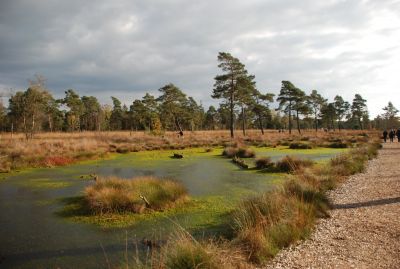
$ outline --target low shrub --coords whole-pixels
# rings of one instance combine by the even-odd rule
[[[164,180],[153,177],[140,177],[127,180],[129,179],[110,178],[97,180],[95,184],[87,187],[84,192],[84,196],[90,211],[96,214],[109,213],[116,213],[126,211],[137,213],[143,213],[147,207],[153,210],[162,210],[174,206],[174,204],[187,198],[187,191],[181,183],[171,180]]]

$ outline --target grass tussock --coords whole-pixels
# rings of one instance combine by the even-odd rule
[[[274,165],[270,157],[263,157],[256,159],[255,163],[256,169],[269,169],[273,167]]]
[[[315,146],[312,143],[308,142],[307,142],[301,141],[303,142],[292,142],[289,144],[289,148],[292,149],[311,149]]]
[[[247,147],[237,147],[227,146],[229,147],[225,147],[222,153],[223,156],[230,158],[236,157],[243,158],[254,158],[255,156],[255,151]]]
[[[116,178],[98,179],[95,184],[90,186],[85,189],[84,194],[85,200],[91,212],[95,214],[128,212],[143,213],[146,209],[157,210],[163,210],[172,207],[177,203],[181,202],[187,199],[187,191],[181,183],[171,180],[163,180],[153,177],[140,177],[127,180]]]
[[[220,268],[217,252],[216,245],[204,243],[200,243],[190,236],[186,234],[182,233],[175,236],[175,239],[169,242],[169,243],[165,248],[166,252],[165,255],[165,268],[178,269],[196,268],[203,269],[216,269]]]
[[[302,168],[311,166],[315,163],[311,160],[307,159],[301,159],[294,156],[285,156],[285,157],[278,161],[277,161],[275,165],[278,172],[291,172],[302,169]]]

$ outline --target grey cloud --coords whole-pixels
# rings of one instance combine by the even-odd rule
[[[218,51],[229,51],[245,63],[250,73],[256,74],[258,88],[278,92],[281,80],[290,80],[306,90],[318,89],[331,98],[338,92],[351,99],[355,88],[375,84],[379,69],[385,66],[398,51],[396,44],[388,44],[373,52],[366,52],[347,45],[360,39],[374,31],[381,36],[399,36],[399,25],[388,25],[379,29],[373,29],[372,21],[386,12],[393,14],[400,12],[399,1],[350,1],[342,0],[316,1],[275,0],[265,1],[258,0],[244,1],[163,1],[159,0],[139,1],[38,1],[4,0],[0,4],[0,84],[5,87],[26,88],[26,80],[36,73],[44,75],[48,80],[48,87],[60,97],[65,89],[74,88],[83,95],[95,94],[103,102],[109,102],[109,95],[115,95],[128,102],[140,97],[148,90],[155,94],[158,88],[169,82],[173,82],[206,105],[216,102],[210,98],[214,77],[218,72],[216,58]],[[327,52],[338,49],[335,57],[326,57]]]

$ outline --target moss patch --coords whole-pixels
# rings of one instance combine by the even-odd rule
[[[104,228],[118,228],[131,227],[140,224],[144,222],[148,224],[156,222],[163,219],[173,219],[179,223],[187,229],[194,230],[200,230],[210,226],[217,227],[223,224],[226,218],[222,217],[234,209],[234,204],[229,202],[225,197],[219,196],[215,196],[193,199],[184,204],[178,206],[161,212],[157,211],[147,212],[143,214],[137,214],[128,212],[120,213],[110,213],[99,215],[95,215],[90,213],[85,205],[85,201],[83,196],[65,198],[58,201],[64,204],[65,206],[55,214],[71,221],[95,225]]]
[[[271,156],[284,154],[287,155],[294,154],[315,155],[338,154],[343,152],[348,151],[348,149],[340,148],[324,148],[302,149],[291,149],[287,146],[279,146],[275,148],[252,147],[251,147],[256,153],[271,153]]]

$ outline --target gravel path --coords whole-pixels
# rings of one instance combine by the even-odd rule
[[[385,143],[377,158],[369,162],[365,173],[354,175],[336,190],[332,191],[329,195],[335,207],[331,212],[331,219],[320,219],[312,236],[307,240],[298,245],[282,251],[277,256],[266,268],[375,268],[400,268],[400,143]]]

